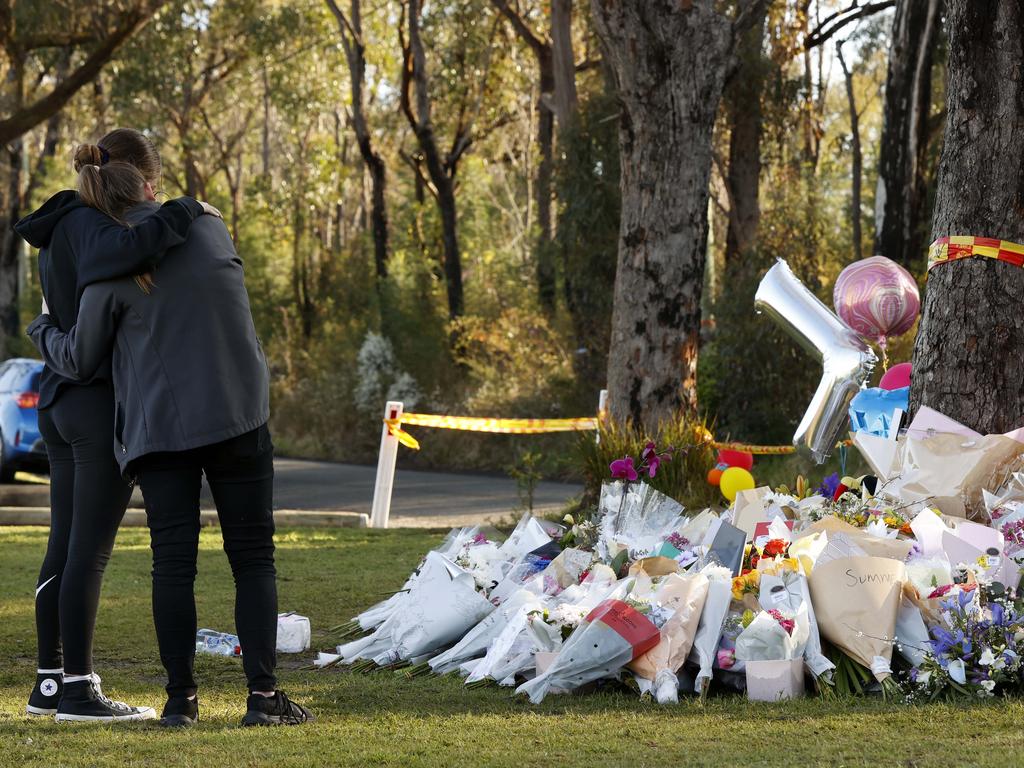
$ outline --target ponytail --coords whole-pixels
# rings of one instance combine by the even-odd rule
[[[90,163],[80,165],[78,183],[79,196],[84,203],[102,212],[126,226],[122,218],[125,211],[131,207],[145,200],[145,180],[142,174],[132,165],[122,162],[109,162],[104,165]],[[81,146],[76,153],[76,166],[82,150]]]

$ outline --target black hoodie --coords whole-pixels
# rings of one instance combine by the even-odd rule
[[[84,204],[73,191],[63,191],[54,195],[37,210],[20,220],[13,228],[31,245],[39,249],[39,271],[42,290],[51,317],[62,330],[70,330],[76,323],[82,293],[89,284],[148,271],[158,263],[167,249],[184,243],[193,220],[203,214],[203,207],[192,198],[182,197],[165,203],[155,214],[133,227],[124,226],[97,210]],[[61,376],[47,366],[40,377],[38,408],[43,409],[53,404],[65,387],[111,379],[109,358],[85,382],[76,382]]]
[[[27,330],[48,365],[70,377],[88,379],[113,348],[112,368],[115,397],[115,454],[124,472],[133,460],[152,453],[184,451],[224,441],[264,425],[269,417],[269,372],[253,322],[240,257],[222,220],[206,215],[192,225],[185,243],[173,249],[154,274],[155,285],[148,295],[130,278],[95,283],[84,290],[77,324],[65,334],[48,315],[40,315]],[[127,211],[126,218],[140,227],[158,206],[149,202]]]

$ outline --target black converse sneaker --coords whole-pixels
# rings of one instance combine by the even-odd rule
[[[26,713],[35,716],[52,716],[56,714],[58,702],[63,690],[63,671],[58,671],[37,672],[36,682],[26,707]]]
[[[198,722],[198,701],[197,696],[191,699],[184,697],[170,697],[166,703],[158,724],[163,727],[192,727]]]
[[[146,720],[156,718],[156,711],[151,707],[133,707],[119,701],[113,701],[103,694],[100,685],[100,677],[94,673],[90,679],[65,683],[62,695],[57,707],[56,722],[98,722]]]
[[[290,701],[283,691],[277,690],[273,697],[267,697],[257,694],[250,694],[247,699],[247,711],[242,721],[242,726],[283,725],[295,725],[314,721],[315,717],[308,709],[297,703]]]

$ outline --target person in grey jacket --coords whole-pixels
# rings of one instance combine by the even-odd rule
[[[112,374],[115,396],[115,455],[124,474],[138,477],[145,500],[153,554],[153,611],[162,662],[168,674],[168,699],[160,723],[171,726],[192,725],[198,718],[197,688],[193,673],[197,625],[193,590],[198,549],[200,476],[204,473],[213,494],[236,587],[235,615],[250,693],[243,725],[295,724],[312,719],[310,712],[275,688],[277,604],[272,515],[273,453],[269,429],[269,378],[267,364],[253,323],[240,260],[222,220],[208,216],[195,220],[183,245],[172,248],[154,273],[89,285],[82,295],[77,324],[65,333],[44,313],[27,330],[49,367],[71,379],[87,379],[112,351]],[[82,168],[78,191],[83,201],[115,218],[137,225],[158,208],[144,200],[144,180],[135,168],[122,162]]]

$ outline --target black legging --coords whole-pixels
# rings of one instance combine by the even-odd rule
[[[49,539],[36,590],[36,615],[39,669],[64,669],[67,675],[91,674],[93,635],[103,575],[112,550],[116,534],[131,495],[131,486],[123,479],[114,457],[114,393],[109,383],[99,382],[90,385],[67,387],[52,406],[39,412],[39,429],[45,441],[50,462],[51,496],[51,518]]]
[[[200,525],[200,494],[204,472],[217,508],[224,548],[232,569],[235,585],[235,625],[243,653],[242,661],[250,692],[275,690],[277,602],[272,501],[273,487],[273,448],[268,428],[264,426],[232,439],[187,451],[149,454],[135,461],[130,469],[137,474],[145,500],[153,554],[153,615],[162,662],[168,674],[167,694],[172,697],[191,696],[197,692],[193,672],[197,623],[194,593]]]

